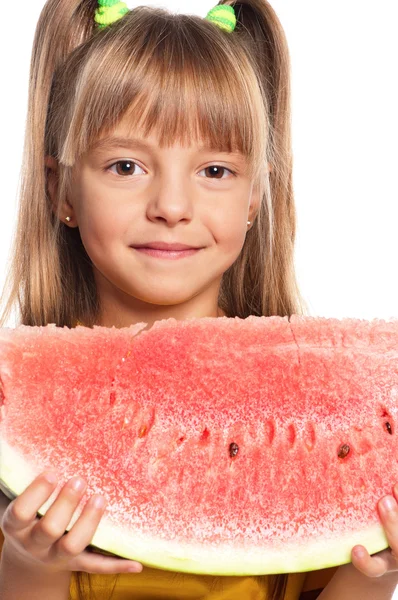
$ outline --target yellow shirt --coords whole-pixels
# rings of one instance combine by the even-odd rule
[[[267,600],[268,577],[221,577],[175,573],[153,569],[144,566],[143,571],[137,574],[119,574],[112,600],[263,600]],[[105,576],[98,575],[92,575],[97,600],[108,600],[115,576],[108,577],[108,583]],[[289,575],[287,592],[283,600],[299,600],[306,573],[300,574]],[[71,600],[76,600],[75,589],[72,581],[71,590]]]
[[[109,575],[90,574],[90,578],[95,595],[96,600],[108,600],[115,581],[116,581],[112,600],[238,600],[267,600],[269,576],[256,577],[208,576],[166,571],[145,567],[141,573]],[[293,573],[288,575],[288,583],[285,596],[282,600],[298,600],[303,590],[313,590],[325,587],[337,569],[336,567],[307,573]],[[78,600],[77,591],[73,577],[70,589],[70,600]],[[4,540],[3,534],[0,528],[0,555]]]

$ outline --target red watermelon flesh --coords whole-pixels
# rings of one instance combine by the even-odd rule
[[[70,476],[82,475],[89,486],[67,529],[74,525],[88,497],[97,492],[105,496],[109,504],[91,543],[94,547],[159,568],[196,573],[228,575],[251,575],[314,570],[350,562],[352,546],[362,543],[372,554],[389,546],[376,507],[381,497],[390,493],[398,477],[396,430],[398,406],[398,321],[294,317],[213,318],[159,321],[148,331],[144,322],[127,328],[90,328],[24,327],[0,330],[1,421],[0,425],[1,487],[11,498],[21,493],[39,473],[50,467],[60,472],[60,485],[38,514],[44,514]]]

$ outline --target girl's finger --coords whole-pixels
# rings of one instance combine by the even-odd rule
[[[394,551],[395,555],[397,554],[398,546],[398,505],[393,495],[389,495],[384,497],[379,501],[378,506],[379,512],[389,545]],[[395,558],[395,569],[398,567]]]
[[[95,553],[91,553],[85,550],[92,540],[95,532],[106,508],[106,502],[101,496],[95,495],[87,502],[82,513],[70,531],[65,534],[53,547],[54,556],[63,559],[67,558],[71,559],[68,564],[70,565],[72,570],[79,570],[86,571],[86,567],[94,570],[86,572],[115,574],[116,573],[126,572],[133,567],[135,573],[142,571],[142,565],[138,562],[125,559],[106,557],[100,554]],[[94,506],[97,499],[102,501],[102,506]]]
[[[64,535],[66,528],[70,522],[77,507],[80,502],[87,485],[86,482],[79,477],[72,477],[64,486],[54,502],[47,511],[45,515],[33,528],[31,532],[31,540],[37,546],[44,548],[52,545]]]
[[[36,519],[38,510],[46,502],[53,492],[56,487],[57,482],[56,475],[52,472],[47,472],[38,476],[24,491],[24,492],[10,503],[5,512],[3,519],[3,528],[5,533],[10,530],[16,531],[24,529],[30,525]]]
[[[83,571],[94,574],[114,574],[130,572],[130,569],[134,569],[133,573],[138,573],[143,570],[143,566],[138,562],[109,557],[95,553],[85,551],[71,562],[71,570],[76,571]]]
[[[365,575],[372,578],[382,576],[389,572],[396,571],[397,569],[397,563],[395,558],[391,552],[390,548],[384,550],[374,555],[370,556],[366,549],[362,546],[354,546],[352,553],[352,562],[357,569]],[[359,557],[355,554],[356,549],[361,549],[364,554],[364,557]]]
[[[83,552],[90,543],[93,537],[106,508],[106,503],[105,499],[97,495],[93,495],[85,505],[81,514],[78,519],[69,532],[65,533],[54,545],[52,550],[56,558],[69,558],[74,557]],[[97,505],[100,500],[101,504]]]
[[[137,572],[142,571],[142,565],[135,561],[131,561],[124,559],[108,557],[97,553],[92,553],[85,550],[92,540],[99,523],[106,509],[106,502],[104,498],[94,494],[86,504],[79,518],[70,531],[65,534],[53,547],[54,555],[58,558],[73,558],[69,563],[71,570],[84,571],[91,573],[111,574],[125,572],[132,568]],[[96,505],[97,500],[101,500],[101,506]]]

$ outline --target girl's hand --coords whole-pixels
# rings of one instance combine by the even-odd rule
[[[373,578],[380,577],[388,573],[398,571],[398,505],[396,499],[398,496],[398,482],[393,489],[394,496],[388,496],[392,501],[392,510],[385,509],[383,501],[388,497],[383,497],[378,504],[379,511],[390,547],[371,556],[369,554],[364,546],[358,545],[352,549],[352,563],[359,571],[369,577]],[[358,548],[363,551],[363,557],[357,557],[355,552]]]
[[[7,547],[8,555],[25,566],[40,569],[46,572],[79,571],[90,573],[109,574],[124,573],[133,567],[135,572],[139,572],[143,569],[140,563],[123,559],[109,557],[84,550],[91,542],[105,509],[107,502],[100,496],[93,496],[87,501],[80,516],[69,532],[65,531],[83,495],[86,485],[84,480],[82,489],[76,490],[71,485],[80,478],[75,477],[68,481],[62,489],[54,502],[43,517],[37,518],[37,511],[48,499],[56,488],[57,480],[52,483],[45,478],[48,472],[44,472],[29,485],[26,490],[11,502],[6,509],[0,524],[5,539],[3,549]],[[102,498],[103,506],[98,508],[93,504],[96,498]]]

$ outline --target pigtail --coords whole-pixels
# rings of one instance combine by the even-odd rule
[[[45,127],[51,89],[54,73],[64,62],[73,49],[77,47],[93,34],[95,24],[93,18],[95,8],[97,0],[48,0],[41,13],[37,24],[35,33],[30,67],[28,113],[25,143],[25,150],[30,152],[29,156],[36,158],[37,151],[44,151]],[[43,154],[40,152],[38,162],[42,163]]]
[[[95,32],[94,12],[97,5],[96,0],[48,0],[40,15],[35,32],[30,67],[28,103],[23,154],[24,159],[20,176],[19,209],[17,217],[17,224],[7,265],[7,276],[0,300],[0,304],[4,308],[0,320],[0,325],[4,325],[11,313],[15,301],[19,303],[21,323],[31,326],[39,326],[50,322],[58,323],[65,319],[60,310],[62,293],[59,256],[54,235],[55,229],[51,214],[43,200],[46,194],[46,172],[44,158],[47,151],[46,136],[46,123],[54,74],[73,50]]]
[[[296,235],[296,212],[293,195],[292,175],[290,58],[286,36],[277,15],[267,0],[245,0],[237,2],[226,0],[225,4],[233,6],[238,22],[234,34],[241,42],[253,64],[264,98],[264,105],[268,115],[268,158],[271,170],[263,176],[263,201],[254,224],[248,234],[244,249],[235,263],[225,274],[221,291],[220,305],[228,315],[245,318],[250,315],[261,316],[304,314],[307,308],[298,288],[294,270],[294,246]]]

